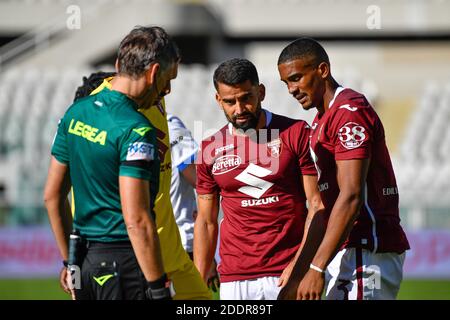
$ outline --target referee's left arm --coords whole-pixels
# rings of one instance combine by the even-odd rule
[[[73,221],[70,209],[67,205],[67,197],[70,190],[71,184],[68,166],[60,162],[52,155],[48,175],[45,187],[44,196],[44,202],[47,210],[50,223],[60,252],[64,261],[68,259],[68,247],[69,237]]]

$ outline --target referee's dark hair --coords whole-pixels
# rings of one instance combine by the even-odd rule
[[[214,73],[213,80],[216,91],[218,88],[218,83],[223,83],[227,85],[235,85],[240,84],[248,80],[254,85],[259,85],[259,79],[258,74],[256,68],[253,63],[246,59],[234,58],[235,59],[228,60],[220,64],[217,68]]]
[[[302,37],[295,40],[287,45],[282,51],[279,57],[278,61],[278,65],[294,60],[299,59],[304,59],[306,58],[313,59],[312,63],[317,67],[321,62],[325,62],[329,65],[330,64],[328,55],[322,45],[315,40],[311,38],[306,37]]]
[[[124,74],[134,78],[138,77],[144,73],[149,68],[151,64],[156,62],[160,64],[163,69],[168,67],[171,63],[180,61],[180,55],[178,47],[175,43],[163,28],[155,26],[149,27],[137,26],[122,40],[119,46],[117,59],[118,61],[118,70],[119,74]]]

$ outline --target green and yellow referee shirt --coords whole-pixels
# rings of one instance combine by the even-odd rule
[[[52,155],[60,162],[69,166],[71,182],[73,187],[74,213],[74,228],[78,229],[85,238],[92,241],[111,242],[129,240],[121,208],[119,188],[119,176],[126,176],[149,180],[153,204],[158,190],[160,165],[155,130],[151,124],[142,114],[138,112],[136,103],[120,92],[107,89],[97,94],[77,100],[67,111],[59,123],[57,132],[52,149]]]

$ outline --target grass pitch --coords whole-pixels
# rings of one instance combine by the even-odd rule
[[[58,279],[0,279],[0,300],[70,300],[70,297],[60,289]],[[415,280],[409,279],[403,281],[398,297],[399,300],[450,300],[450,279],[440,280]],[[215,295],[216,300],[219,297]]]

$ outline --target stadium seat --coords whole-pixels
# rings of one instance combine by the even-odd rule
[[[7,200],[12,206],[32,208],[30,216],[16,209],[20,221],[29,219],[35,221],[43,208],[41,199],[47,171],[51,145],[59,120],[72,102],[75,90],[81,83],[82,76],[91,74],[90,68],[54,70],[56,69],[30,70],[21,70],[12,68],[0,76],[0,183],[7,183]],[[393,163],[397,178],[402,208],[407,208],[415,205],[450,207],[450,129],[447,125],[450,121],[450,84],[438,84],[431,82],[426,85],[400,145],[398,154],[393,157]],[[166,97],[167,110],[180,117],[198,140],[205,138],[226,124],[226,120],[216,102],[212,77],[215,66],[192,65],[180,65],[178,76],[172,83],[172,93]],[[266,98],[262,106],[279,114],[311,121],[315,114],[315,111],[305,112],[292,97],[287,94],[285,87],[274,70],[264,69],[259,70],[261,81],[266,87]],[[365,79],[353,70],[336,70],[336,77],[340,83],[365,93],[370,101],[375,105],[378,95],[377,88],[369,79]],[[20,183],[14,177],[24,180]],[[10,164],[12,169],[8,170]]]

